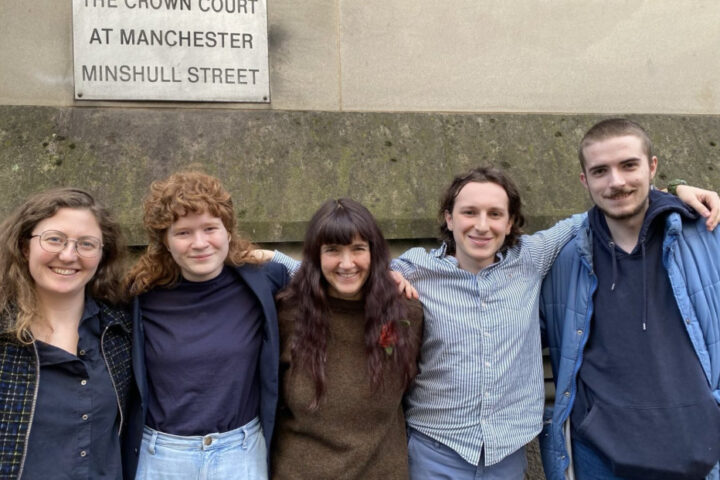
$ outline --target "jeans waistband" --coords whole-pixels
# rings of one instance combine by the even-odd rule
[[[191,450],[208,450],[225,447],[236,444],[242,444],[244,449],[246,441],[261,432],[260,419],[257,417],[246,424],[236,429],[221,433],[212,433],[200,436],[182,436],[165,433],[155,430],[147,426],[144,427],[143,437],[148,443],[149,450],[153,453],[155,445]]]

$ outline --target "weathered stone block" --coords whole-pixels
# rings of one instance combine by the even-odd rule
[[[5,214],[32,192],[60,184],[86,187],[109,204],[126,229],[133,244],[143,244],[140,204],[150,182],[180,169],[198,167],[221,178],[232,193],[241,227],[252,239],[262,242],[294,242],[302,239],[307,219],[326,198],[349,196],[365,204],[376,215],[389,239],[419,240],[435,237],[438,197],[453,175],[474,166],[489,164],[508,170],[522,192],[529,231],[549,226],[556,220],[589,206],[586,195],[578,180],[577,144],[583,132],[600,117],[588,115],[442,114],[297,112],[115,108],[69,108],[0,106],[0,216]],[[696,186],[720,188],[720,116],[633,116],[647,127],[655,141],[660,159],[658,185],[680,175]]]

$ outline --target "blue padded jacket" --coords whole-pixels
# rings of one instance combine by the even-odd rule
[[[543,341],[549,350],[556,389],[555,405],[546,409],[543,430],[540,436],[543,463],[548,480],[561,480],[573,477],[570,470],[569,440],[566,436],[565,425],[573,406],[577,388],[576,377],[583,360],[583,349],[588,339],[588,333],[593,312],[593,295],[597,286],[597,278],[593,270],[592,235],[587,220],[574,238],[564,247],[543,283],[540,306]],[[665,267],[688,334],[716,401],[720,404],[720,228],[710,233],[706,229],[704,219],[684,222],[676,212],[667,217],[664,233],[662,262]],[[720,463],[708,475],[707,480],[720,480]]]

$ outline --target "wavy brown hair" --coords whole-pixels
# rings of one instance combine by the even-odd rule
[[[236,229],[236,220],[231,196],[217,178],[198,171],[177,172],[166,179],[153,182],[144,201],[143,223],[148,237],[148,244],[146,250],[131,269],[126,280],[128,291],[131,295],[138,295],[158,286],[173,286],[181,278],[181,271],[168,249],[166,236],[169,229],[176,220],[189,214],[201,214],[206,212],[215,217],[219,218],[230,235],[229,249],[225,264],[236,265],[258,262],[248,254],[255,247],[247,240],[240,236]]]
[[[456,246],[452,231],[448,229],[445,213],[452,213],[457,196],[464,186],[471,182],[486,183],[495,183],[504,189],[508,197],[508,207],[509,215],[512,220],[511,232],[506,236],[501,250],[505,250],[517,244],[522,233],[522,228],[526,222],[521,208],[522,204],[518,188],[509,176],[501,170],[493,167],[478,167],[455,177],[442,195],[438,216],[440,224],[440,238],[447,246],[447,254],[454,255],[456,251]]]
[[[304,242],[302,263],[287,289],[278,298],[281,305],[294,310],[294,331],[292,336],[291,354],[294,362],[306,371],[315,384],[315,397],[309,408],[317,408],[326,391],[325,359],[329,332],[330,310],[328,304],[328,284],[321,271],[321,246],[329,244],[348,245],[358,236],[369,244],[371,259],[369,275],[363,287],[365,326],[364,340],[367,359],[367,367],[373,391],[381,386],[384,372],[390,365],[401,372],[404,386],[409,384],[416,372],[416,359],[414,355],[418,340],[411,334],[412,330],[401,323],[408,318],[406,301],[398,294],[396,284],[389,274],[390,255],[388,246],[378,226],[370,212],[358,202],[345,198],[325,202],[313,216],[308,225]],[[387,323],[397,333],[397,342],[393,351],[391,363],[382,362],[387,355],[378,342],[382,329]]]
[[[85,291],[94,298],[113,305],[122,304],[126,299],[123,293],[122,282],[124,259],[126,252],[124,239],[121,230],[107,209],[98,202],[86,191],[75,188],[57,188],[34,194],[12,212],[0,225],[0,315],[2,319],[1,331],[13,333],[23,344],[31,341],[30,326],[39,316],[38,299],[35,288],[35,283],[29,271],[27,255],[32,232],[38,223],[55,215],[59,209],[65,208],[89,211],[94,216],[100,227],[102,235],[102,256],[95,274],[86,285]]]

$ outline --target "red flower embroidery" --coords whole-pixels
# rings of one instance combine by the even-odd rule
[[[393,354],[393,349],[397,342],[397,334],[395,328],[394,323],[388,323],[383,325],[380,335],[378,343],[385,351],[388,356]]]

